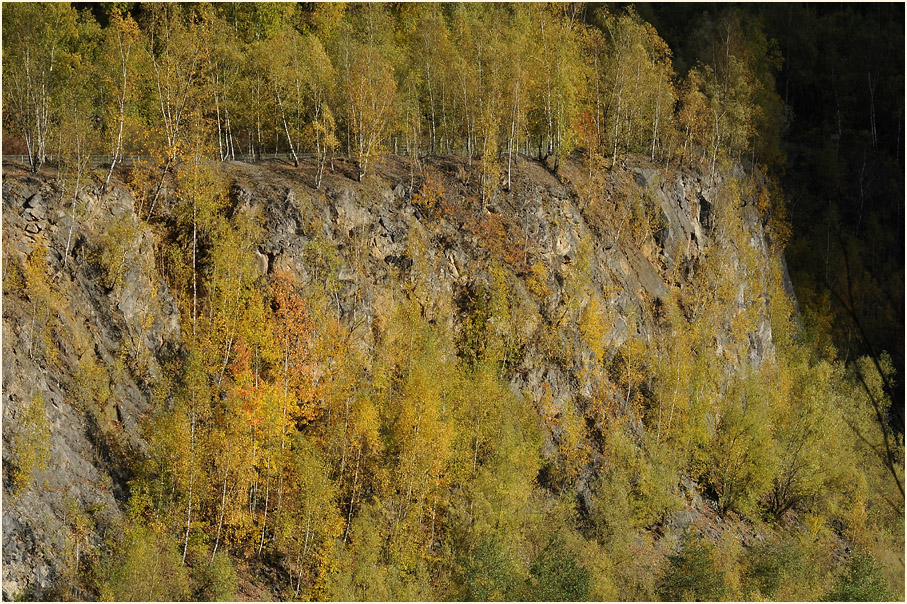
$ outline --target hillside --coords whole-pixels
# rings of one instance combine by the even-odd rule
[[[93,598],[99,595],[162,597],[188,597],[166,581],[180,567],[187,513],[192,513],[188,559],[192,575],[205,572],[215,543],[232,557],[243,598],[309,597],[354,599],[485,597],[509,588],[474,556],[498,556],[520,577],[519,561],[539,561],[555,543],[561,549],[548,565],[574,565],[591,599],[655,596],[654,580],[690,536],[701,535],[737,596],[754,593],[745,578],[747,553],[789,542],[810,519],[779,503],[777,523],[766,523],[758,510],[779,496],[786,470],[803,500],[824,509],[848,479],[827,442],[845,443],[833,417],[806,417],[816,427],[807,434],[786,433],[788,400],[829,386],[813,373],[841,368],[796,364],[783,259],[765,232],[757,205],[760,178],[742,171],[713,179],[690,170],[666,172],[638,156],[619,169],[594,172],[576,155],[553,172],[541,161],[518,159],[510,191],[483,205],[478,199],[477,166],[455,157],[429,158],[415,170],[407,158],[389,159],[361,183],[341,161],[313,188],[314,165],[224,163],[211,177],[217,203],[196,239],[201,274],[195,299],[168,255],[188,245],[178,178],[151,223],[138,220],[130,189],[116,180],[104,195],[86,190],[64,264],[70,222],[52,173],[34,176],[10,164],[4,170],[4,469],[22,458],[20,433],[49,430],[44,468],[35,466],[28,486],[4,498],[4,596]],[[819,472],[805,482],[784,464],[784,438],[801,438]],[[820,530],[825,554],[840,560],[853,543],[832,526]],[[129,564],[146,564],[148,538],[160,539],[161,585]],[[208,374],[203,403],[186,396],[193,361]],[[35,399],[47,413],[41,428],[24,425]],[[191,576],[195,596],[211,595],[203,586],[230,579]],[[536,566],[527,565],[526,589],[540,589]],[[313,530],[306,497],[321,497]],[[129,585],[104,584],[116,576],[133,579]],[[845,515],[859,500],[835,503]],[[252,436],[252,447],[228,441]],[[126,558],[110,568],[113,551]],[[735,465],[715,471],[731,455]]]
[[[2,5],[3,567],[4,600],[736,600],[890,601],[904,595],[904,184],[903,5],[476,3],[20,3]]]

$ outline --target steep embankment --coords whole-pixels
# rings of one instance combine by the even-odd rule
[[[77,201],[80,221],[72,228],[71,253],[63,262],[71,225],[70,198],[64,197],[49,175],[32,176],[12,166],[3,166],[3,441],[4,503],[3,524],[4,600],[17,594],[48,598],[61,579],[59,572],[69,556],[75,556],[80,541],[98,544],[120,519],[135,461],[145,448],[140,425],[151,404],[152,381],[161,374],[157,359],[170,358],[181,345],[176,305],[155,267],[152,239],[147,228],[140,227],[134,213],[132,196],[120,186],[103,195],[82,194]],[[49,428],[50,439],[44,469],[34,464],[31,485],[11,494],[12,469],[41,438],[27,438]],[[142,379],[126,362],[128,349],[138,350],[147,363]],[[47,419],[38,418],[38,425],[23,425],[30,405],[39,400]],[[103,252],[109,265],[116,264],[116,288],[99,266]]]
[[[667,437],[675,411],[653,406],[653,358],[634,358],[636,351],[672,345],[666,300],[685,296],[689,316],[708,308],[724,373],[774,355],[769,313],[771,276],[778,261],[765,235],[749,175],[710,178],[697,173],[662,170],[639,158],[620,169],[595,173],[578,157],[562,163],[556,174],[542,162],[516,159],[511,187],[482,202],[478,169],[459,158],[432,158],[415,170],[406,159],[390,159],[363,183],[354,182],[340,164],[315,191],[309,166],[297,170],[282,164],[222,165],[230,190],[228,215],[248,213],[264,227],[255,257],[263,289],[268,276],[286,269],[303,284],[318,284],[354,344],[366,355],[380,344],[395,308],[404,300],[417,301],[422,318],[453,336],[463,362],[495,357],[513,392],[532,402],[545,435],[542,453],[551,466],[538,479],[542,486],[574,493],[582,514],[590,514],[592,485],[609,462],[600,442],[610,418],[620,417],[638,442]],[[74,201],[49,173],[36,176],[6,165],[3,183],[3,462],[4,472],[3,567],[4,599],[20,594],[38,598],[61,594],[68,576],[120,534],[131,479],[147,456],[142,420],[174,394],[161,388],[161,373],[185,354],[187,324],[163,275],[172,270],[161,242],[188,236],[175,230],[176,197],[165,193],[151,225],[136,217],[136,203],[128,188],[115,180],[107,194],[85,191]],[[666,553],[686,526],[698,524],[715,540],[722,527],[715,502],[701,497],[696,484],[685,477],[676,486],[679,505],[657,523]],[[749,540],[755,533],[745,522],[732,522],[735,539]],[[11,488],[14,473],[28,473],[26,486]],[[40,442],[49,427],[49,451],[42,455]],[[30,414],[36,400],[46,418]],[[688,300],[702,300],[700,311]]]

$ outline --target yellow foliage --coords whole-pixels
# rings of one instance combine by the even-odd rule
[[[46,273],[48,249],[43,243],[38,243],[27,257],[24,274],[26,285],[25,291],[30,304],[30,317],[27,329],[28,337],[27,351],[30,357],[34,359],[37,352],[49,366],[56,366],[59,362],[58,352],[54,336],[54,331],[58,324],[55,319],[62,305],[59,297],[48,281]]]
[[[29,486],[36,470],[46,471],[51,445],[51,429],[46,414],[44,392],[37,392],[28,403],[19,419],[16,430],[12,435],[12,449],[14,464],[11,477],[14,488],[19,491]]]
[[[579,326],[583,344],[592,351],[598,364],[603,366],[606,350],[606,338],[615,327],[610,312],[606,310],[600,302],[597,296],[592,296],[581,314]]]
[[[412,202],[422,210],[425,215],[431,217],[449,215],[453,208],[445,203],[443,183],[433,175],[431,171],[427,169],[424,181],[420,188],[412,198]]]
[[[135,247],[140,234],[139,226],[134,216],[125,214],[112,220],[100,234],[98,249],[95,253],[95,258],[104,272],[104,281],[106,286],[111,289],[121,288],[129,268],[128,263],[131,253],[135,253]]]
[[[541,261],[538,261],[533,264],[525,278],[527,289],[537,298],[543,301],[547,299],[551,294],[551,290],[548,284],[548,276],[545,264]]]
[[[15,258],[7,259],[4,264],[3,279],[3,289],[5,294],[23,294],[27,284],[26,277],[20,264]]]
[[[96,413],[103,410],[111,395],[109,377],[104,367],[97,363],[92,354],[80,360],[78,370],[74,377],[75,385],[73,394],[75,406],[86,410],[90,410]]]

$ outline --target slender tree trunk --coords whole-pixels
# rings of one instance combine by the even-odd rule
[[[193,292],[192,328],[193,345],[195,344],[196,338],[197,308],[197,208],[196,197],[193,195],[193,245],[192,254]]]
[[[612,163],[612,167],[616,165],[617,154],[618,150],[619,132],[619,125],[621,117],[623,84],[623,69],[619,67],[620,75],[620,81],[619,88],[617,92],[617,109],[615,118]]]
[[[658,131],[661,104],[660,101],[661,77],[659,77],[656,95],[656,108],[651,149],[651,155],[650,159],[654,161],[655,150]]]
[[[228,154],[232,162],[235,161],[235,144],[226,95],[225,96],[224,108],[225,112],[226,138],[228,145]]]
[[[348,442],[347,438],[349,425],[349,419],[350,397],[346,397],[344,405],[344,425],[342,434],[341,455],[340,466],[338,474],[338,488],[342,488],[343,484],[344,474],[346,466],[346,460],[348,448],[347,446]]]
[[[350,524],[356,498],[358,485],[358,475],[360,466],[361,454],[361,444],[357,448],[357,456],[356,465],[350,499],[350,506],[348,512],[348,519],[343,538],[343,543],[346,543],[348,538]]]
[[[80,186],[81,177],[83,169],[83,163],[81,149],[81,140],[79,140],[77,134],[77,148],[76,165],[77,175],[75,187],[71,204],[71,215],[70,228],[68,233],[67,240],[63,257],[64,263],[64,268],[67,264],[73,231],[76,223],[76,208]]]
[[[278,102],[280,113],[285,135],[287,139],[288,145],[293,158],[294,167],[299,167],[299,161],[293,141],[290,135],[282,100],[275,86],[275,97]],[[276,148],[275,153],[276,155]]]
[[[430,72],[427,68],[428,74],[428,82],[431,118],[431,154],[434,155],[436,147],[436,124],[435,105],[432,82]]]
[[[680,167],[684,166],[682,165],[686,155],[687,148],[691,138],[691,126],[688,125],[686,128],[685,133],[684,143],[681,154],[680,161]],[[691,152],[692,155],[692,149]]]
[[[720,147],[721,140],[720,127],[720,122],[723,117],[723,111],[720,115],[715,111],[713,109],[714,119],[714,125],[712,145],[712,158],[710,170],[710,180],[714,179],[715,166],[716,164],[718,151]]]
[[[150,219],[153,213],[154,208],[161,192],[163,188],[164,180],[166,175],[171,169],[175,159],[169,156],[161,171],[157,186],[155,188],[155,192],[152,198],[148,213],[146,216],[146,220]]]
[[[32,141],[32,137],[30,132],[26,131],[25,138],[27,150],[29,161],[29,168],[32,173],[37,173],[38,169],[36,154],[33,148]]]
[[[322,149],[320,131],[318,125],[321,114],[321,107],[317,97],[313,99],[315,115],[313,120],[314,124],[315,138],[316,148],[315,152],[316,164],[316,170],[314,179],[314,183],[316,190],[320,188],[321,177],[323,172],[324,160],[324,153]]]
[[[128,66],[129,48],[126,49],[125,54],[121,42],[120,44],[122,84],[118,110],[118,133],[116,142],[114,146],[110,168],[109,168],[102,191],[106,191],[108,186],[121,151],[122,140],[125,118],[125,104],[128,81]],[[120,40],[119,34],[117,39]]]
[[[307,515],[304,546],[303,551],[298,561],[299,571],[296,588],[295,591],[294,596],[298,597],[301,590],[301,583],[305,560],[310,538],[311,506],[310,502],[307,511]]]
[[[211,560],[209,561],[209,565],[212,563],[217,552],[219,544],[219,540],[223,523],[225,508],[225,501],[227,486],[228,471],[225,468],[222,492],[222,498],[219,517],[215,543],[212,554]]]
[[[260,105],[261,103],[260,97],[261,93],[261,89],[260,76],[256,76],[256,122],[257,142],[256,159],[261,161],[262,150],[263,146],[261,128],[261,119],[260,115],[261,109]]]
[[[222,162],[225,158],[224,141],[220,108],[219,96],[216,91],[214,95],[215,99],[216,119],[217,127],[218,149],[218,157]]]
[[[194,392],[193,394],[193,407],[191,419],[190,436],[190,464],[189,497],[187,513],[187,522],[184,541],[184,547],[182,555],[182,562],[184,565],[186,559],[191,522],[193,492],[194,474],[194,433],[195,423]]]
[[[508,147],[508,160],[507,183],[507,191],[511,191],[511,180],[512,162],[516,131],[516,123],[518,119],[519,111],[519,96],[520,80],[518,77],[515,84],[514,103],[511,122],[511,129]]]
[[[231,331],[225,353],[221,371],[220,372],[218,380],[218,386],[221,385],[225,369],[228,363],[230,352],[231,352],[235,334],[235,319],[238,313],[234,313],[234,324],[232,328],[231,326]]]
[[[264,514],[262,526],[261,538],[257,554],[259,557],[263,548],[263,543],[265,535],[267,522],[269,498],[270,476],[270,450],[269,448],[266,470],[267,474],[266,479],[266,489],[264,507]]]

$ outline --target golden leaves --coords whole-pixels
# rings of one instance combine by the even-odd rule
[[[445,202],[443,183],[433,175],[431,170],[426,170],[426,174],[425,179],[419,190],[413,197],[412,202],[424,212],[428,217],[447,216],[453,214],[453,207]]]

